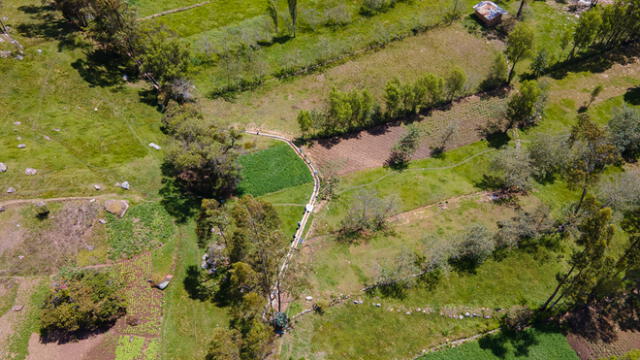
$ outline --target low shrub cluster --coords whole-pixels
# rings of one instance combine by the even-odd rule
[[[42,307],[41,314],[41,328],[43,333],[48,336],[68,336],[80,331],[94,331],[106,326],[110,326],[120,317],[126,313],[126,303],[122,295],[122,283],[109,273],[96,271],[81,271],[63,275],[59,282],[51,289]]]
[[[377,14],[385,12],[394,7],[398,3],[402,1],[407,1],[405,0],[364,0],[361,6],[360,11],[361,14],[367,16],[373,16]]]

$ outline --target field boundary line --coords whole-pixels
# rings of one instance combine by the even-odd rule
[[[148,20],[159,17],[175,13],[187,11],[192,9],[195,8],[210,4],[213,1],[206,1],[204,2],[184,7],[167,10],[162,12],[146,16],[138,19],[138,21],[143,21]]]
[[[0,202],[0,206],[9,206],[26,204],[33,203],[38,201],[49,202],[54,202],[77,201],[86,200],[99,199],[109,197],[122,197],[121,195],[115,194],[102,194],[95,196],[71,197],[45,198],[19,199]]]
[[[294,253],[300,243],[307,224],[317,200],[320,188],[320,183],[319,172],[299,147],[294,144],[293,141],[283,136],[266,132],[266,133],[259,130],[245,130],[244,133],[271,138],[288,144],[294,151],[299,158],[303,160],[310,172],[314,183],[314,188],[307,204],[301,206],[305,206],[305,211],[297,229],[295,233],[287,254],[279,270],[279,275],[281,275],[285,272]]]
[[[475,158],[483,155],[490,152],[495,151],[495,149],[487,149],[483,151],[472,155],[456,163],[450,165],[439,167],[410,168],[403,171],[430,171],[447,170],[455,168],[463,165],[469,162]],[[362,184],[349,187],[342,189],[337,193],[340,194],[350,191],[366,187],[377,183],[392,175],[394,175],[398,172],[392,171],[378,178],[367,183]]]

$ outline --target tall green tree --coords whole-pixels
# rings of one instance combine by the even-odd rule
[[[590,294],[596,285],[601,274],[611,265],[610,246],[615,227],[611,224],[612,214],[611,208],[602,208],[590,197],[586,202],[587,214],[578,226],[580,234],[575,243],[581,247],[574,251],[569,262],[570,266],[568,271],[557,276],[558,284],[550,296],[540,308],[544,311],[550,311],[566,297],[574,305],[586,303]]]
[[[448,75],[445,80],[445,88],[447,93],[448,99],[450,102],[454,100],[456,96],[460,96],[463,91],[467,80],[467,75],[462,68],[456,66],[452,70]]]
[[[593,42],[602,24],[602,19],[600,13],[597,9],[592,9],[583,13],[582,14],[576,27],[573,38],[573,47],[570,54],[571,59],[575,56],[576,50],[581,50],[589,47]]]
[[[297,18],[297,0],[288,0],[288,7],[291,20],[292,32],[294,38],[296,36]]]
[[[569,139],[569,143],[571,150],[568,156],[568,162],[565,169],[565,177],[570,188],[575,189],[579,189],[581,193],[580,199],[575,208],[574,213],[577,214],[580,210],[589,188],[592,184],[596,183],[600,175],[607,165],[613,164],[619,160],[618,154],[616,148],[610,143],[608,135],[606,131],[591,120],[588,114],[584,113],[578,116],[578,122],[572,129],[571,135]]]
[[[525,128],[535,125],[540,119],[542,115],[540,112],[543,107],[539,102],[544,100],[543,92],[536,80],[527,80],[522,83],[518,92],[512,96],[507,105],[507,118],[509,122],[509,128]]]
[[[274,0],[267,0],[267,12],[269,16],[273,23],[275,32],[277,35],[279,32],[279,16],[276,1]]]
[[[153,79],[162,98],[163,104],[166,105],[171,98],[181,98],[178,94],[174,93],[173,85],[176,81],[187,77],[191,61],[189,50],[184,43],[170,36],[170,33],[165,29],[161,27],[156,27],[148,30],[144,31],[142,52],[139,58],[141,62],[140,71],[148,77]]]
[[[534,45],[534,34],[532,29],[527,25],[523,23],[519,23],[509,35],[507,39],[507,45],[505,51],[505,55],[511,66],[507,78],[507,83],[510,84],[515,74],[515,66],[521,61],[531,56]]]
[[[239,155],[239,141],[241,134],[233,128],[223,128],[212,122],[204,121],[198,117],[189,117],[168,132],[172,135],[165,159],[169,170],[183,190],[197,197],[210,198],[221,200],[226,199],[234,193],[240,178],[240,169],[237,159]]]

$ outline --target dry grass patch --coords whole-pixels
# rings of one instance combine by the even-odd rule
[[[312,74],[284,82],[273,80],[258,90],[241,94],[232,103],[221,99],[203,102],[203,110],[208,115],[223,119],[229,123],[242,124],[251,127],[277,129],[291,135],[298,135],[298,127],[295,120],[299,109],[311,109],[320,107],[333,86],[341,90],[368,88],[375,96],[380,96],[387,81],[395,77],[404,81],[413,79],[418,75],[429,72],[445,75],[453,65],[461,66],[468,74],[470,88],[475,88],[487,75],[492,59],[492,52],[498,49],[500,45],[471,35],[460,26],[456,25],[450,27],[435,29],[424,34],[393,43],[382,50],[361,57],[330,69],[321,74]]]

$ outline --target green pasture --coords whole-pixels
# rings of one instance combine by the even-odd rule
[[[419,360],[448,360],[452,359],[461,360],[543,360],[551,359],[558,360],[578,360],[578,356],[568,343],[564,334],[557,332],[532,329],[526,331],[517,338],[508,336],[501,333],[486,336],[477,341],[466,343],[457,347],[432,353],[419,358]]]
[[[254,196],[259,196],[280,190],[289,187],[296,186],[313,180],[304,161],[300,159],[289,145],[282,143],[278,143],[269,148],[261,151],[246,154],[240,157],[239,162],[242,168],[241,172],[242,180],[239,185],[239,192],[243,194],[250,194]]]

